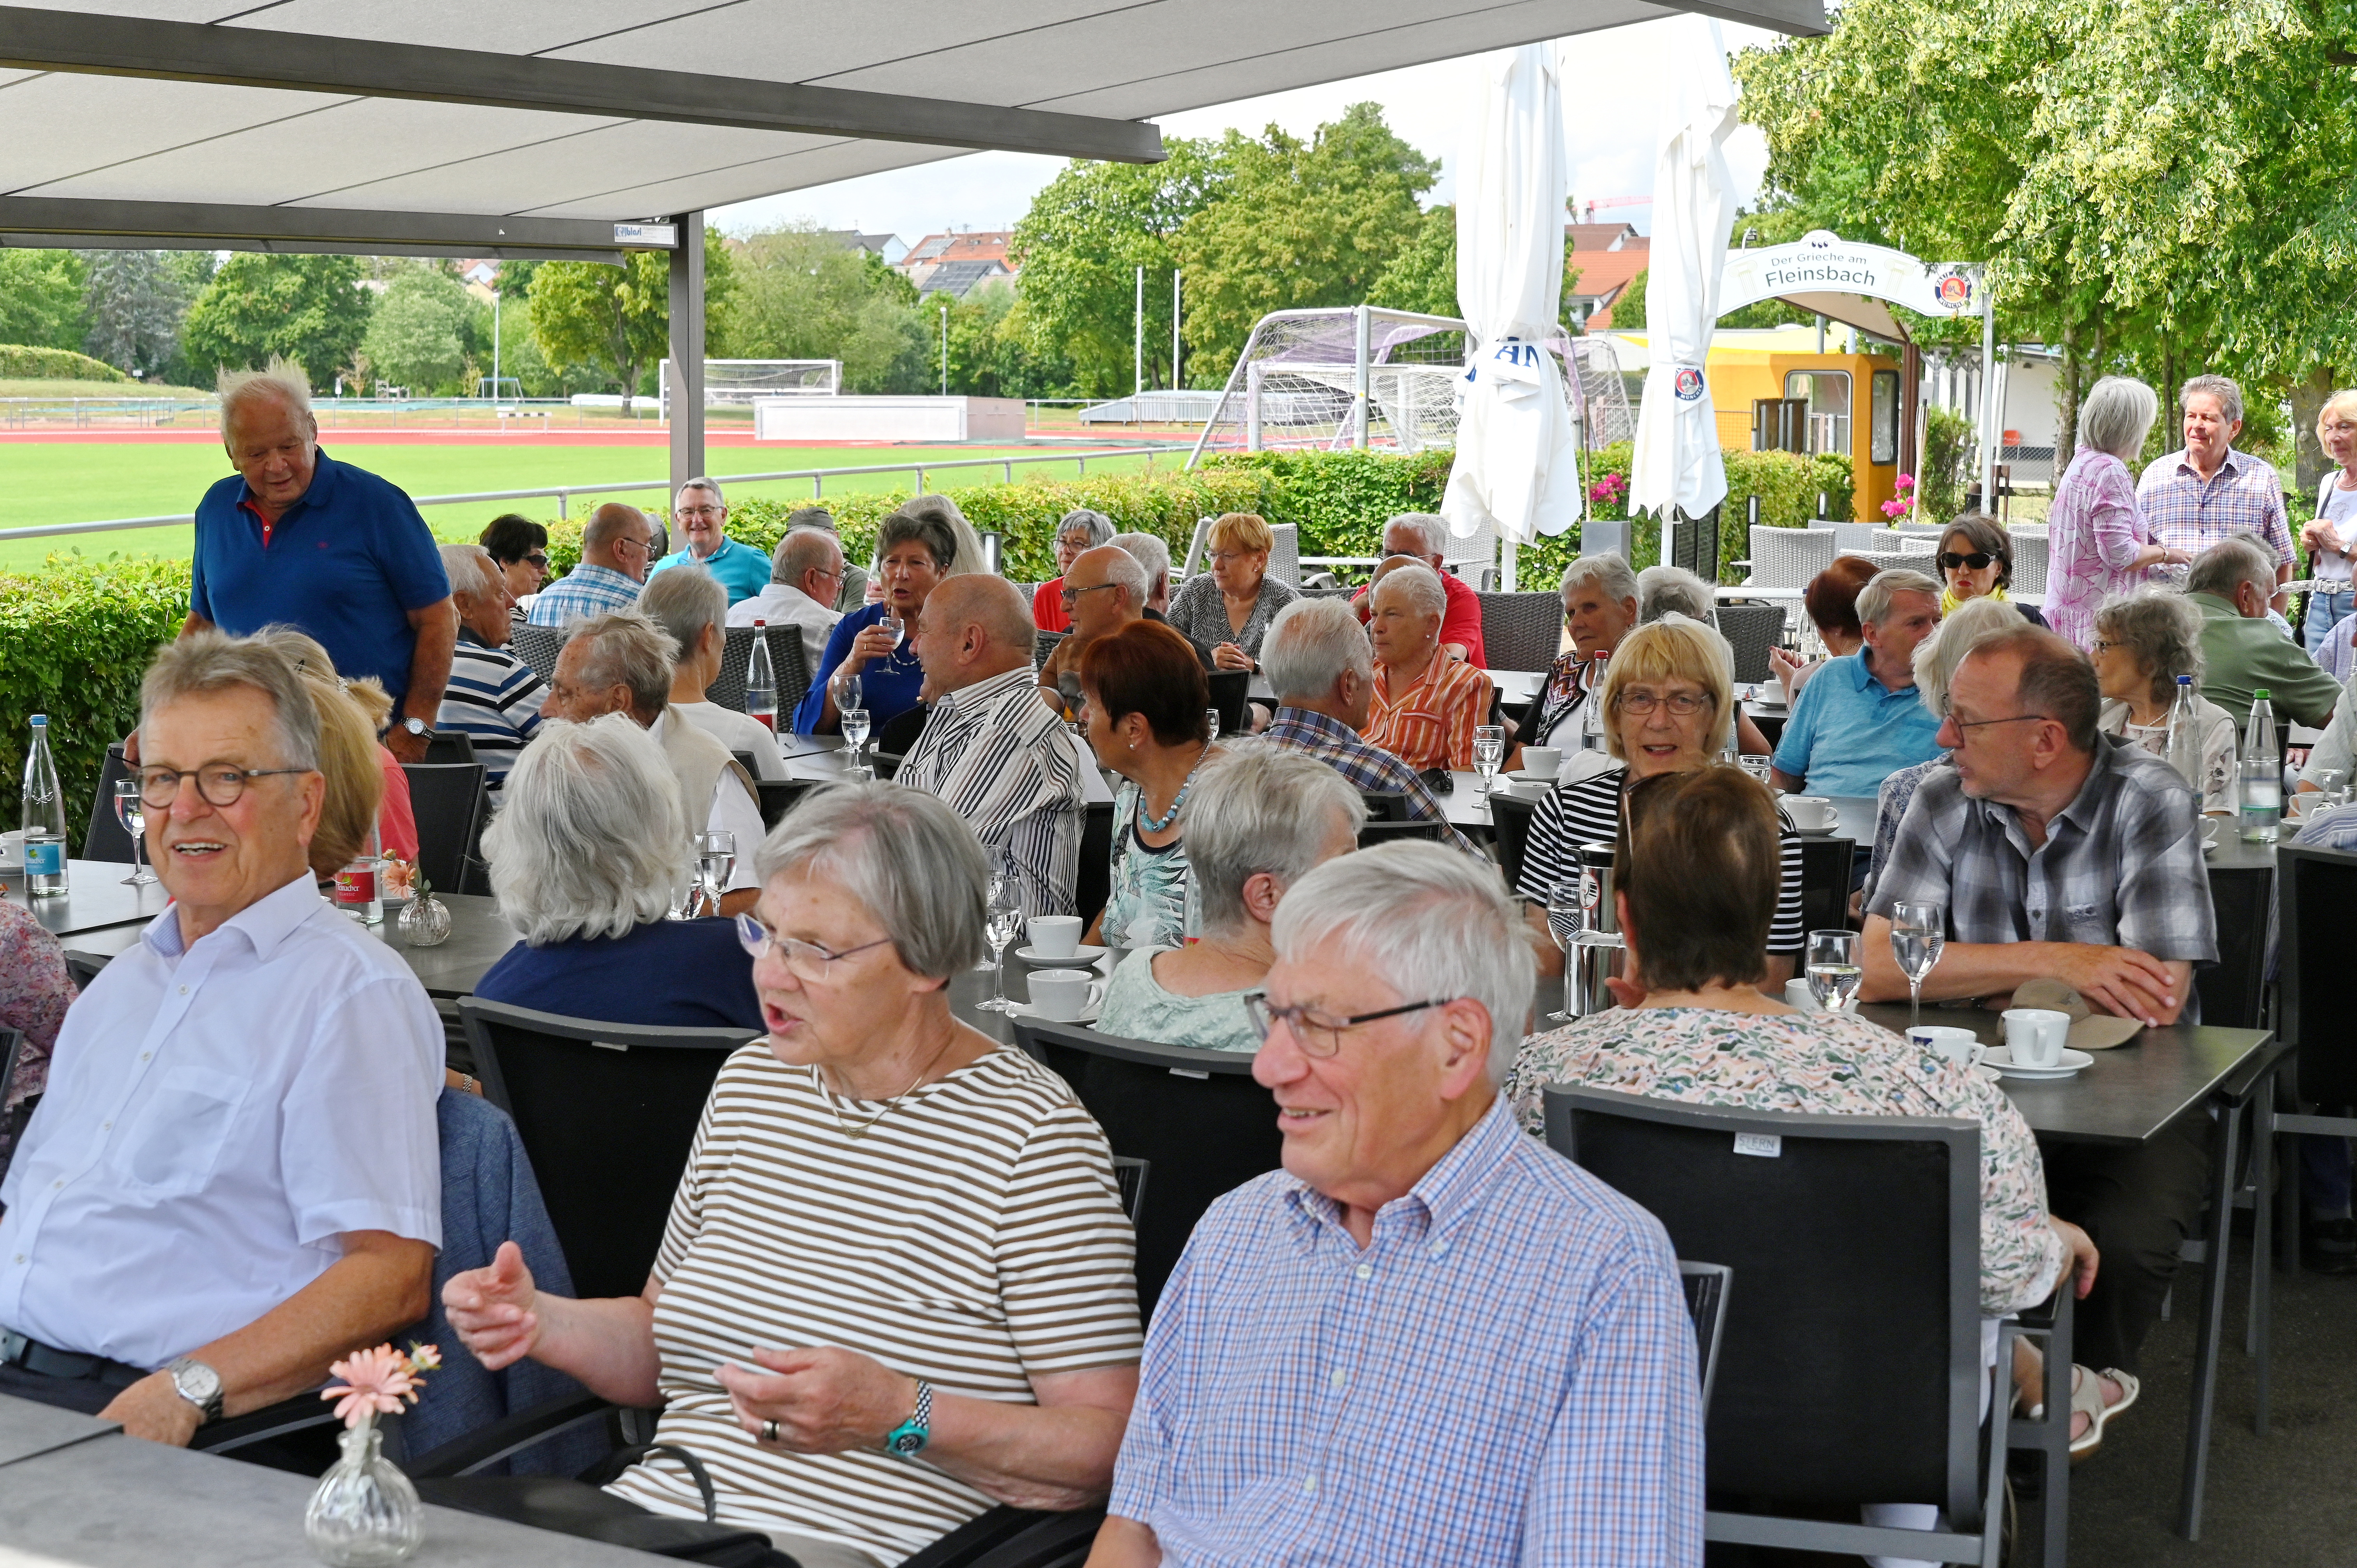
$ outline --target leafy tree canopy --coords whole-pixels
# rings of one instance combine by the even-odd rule
[[[362,274],[359,260],[348,255],[290,255],[240,252],[222,263],[190,306],[182,331],[184,355],[192,373],[209,381],[219,368],[258,369],[274,355],[301,364],[316,388],[328,386],[357,349],[367,330],[374,297],[360,286]]]
[[[414,265],[395,272],[388,283],[362,345],[378,375],[410,389],[415,395],[447,395],[458,391],[459,373],[468,359],[462,335],[472,300],[456,276],[434,265]]]
[[[82,260],[70,251],[33,249],[0,249],[0,343],[80,350],[84,338],[82,313],[86,270]]]
[[[183,269],[174,264],[174,252],[105,249],[86,252],[86,352],[126,371],[152,377],[167,372],[177,356],[182,320],[193,295]]]

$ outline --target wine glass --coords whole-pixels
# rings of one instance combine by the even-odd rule
[[[841,711],[841,724],[843,737],[851,749],[851,759],[846,768],[846,775],[864,777],[866,771],[862,759],[864,745],[870,733],[870,713],[865,708],[856,707]]]
[[[143,886],[157,882],[157,877],[144,867],[145,808],[141,793],[141,782],[135,778],[117,779],[113,788],[114,811],[131,837],[135,852],[135,872],[121,881],[125,886]]]
[[[1584,924],[1585,909],[1582,895],[1582,877],[1576,875],[1555,885],[1550,893],[1546,906],[1546,917],[1549,932],[1557,945],[1566,954],[1566,998],[1564,1010],[1547,1015],[1548,1023],[1569,1023],[1575,1021],[1575,1015],[1568,1012],[1570,994],[1569,954]]]
[[[1481,797],[1486,800],[1493,785],[1495,776],[1502,760],[1505,742],[1505,731],[1502,725],[1481,725],[1474,727],[1472,754],[1475,768],[1481,778]]]
[[[993,952],[995,974],[993,997],[977,1004],[982,1011],[1010,1012],[1015,1005],[1004,996],[1004,957],[1006,949],[1023,932],[1026,918],[1021,897],[1019,875],[1010,867],[992,877],[985,911],[985,935]]]
[[[1207,708],[1208,739],[1216,744],[1222,732],[1222,723],[1220,710],[1216,707]]]
[[[1843,928],[1811,930],[1807,936],[1805,972],[1809,988],[1822,1008],[1828,1012],[1846,1011],[1860,992],[1863,983],[1860,933]]]
[[[1894,959],[1910,982],[1911,1008],[1910,1026],[1920,1023],[1921,984],[1937,964],[1943,947],[1946,919],[1944,906],[1937,902],[1900,901],[1892,906],[1890,938]]]
[[[828,694],[839,714],[863,707],[863,693],[860,676],[850,669],[846,667],[839,671],[829,682]]]
[[[696,834],[698,885],[714,912],[717,912],[720,899],[733,875],[737,860],[737,845],[734,832],[723,831],[705,831]]]

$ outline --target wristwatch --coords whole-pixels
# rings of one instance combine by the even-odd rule
[[[419,738],[431,739],[436,733],[433,727],[422,718],[413,715],[402,720],[398,727]]]
[[[934,1391],[930,1382],[919,1380],[914,1412],[911,1416],[888,1434],[884,1443],[887,1451],[903,1459],[913,1459],[927,1447],[930,1435],[930,1421]]]
[[[179,1396],[199,1409],[201,1422],[218,1420],[222,1412],[223,1392],[221,1378],[213,1368],[185,1355],[169,1362],[164,1369],[170,1374]]]

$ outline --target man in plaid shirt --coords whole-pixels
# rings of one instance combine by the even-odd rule
[[[2193,1002],[2192,966],[2217,961],[2214,920],[2194,795],[2164,759],[2097,731],[2100,692],[2086,657],[2052,632],[2026,627],[1981,642],[1954,672],[1939,739],[1955,766],[1933,770],[1916,790],[1867,913],[1863,1000],[1897,1000],[1909,991],[1890,949],[1891,912],[1900,901],[1945,905],[1948,941],[1922,989],[1927,999],[2001,998],[2033,978],[2061,978],[2095,1008],[2158,1026],[2174,1024]],[[2073,1216],[2105,1254],[2103,1274],[2077,1314],[2083,1365],[2134,1371],[2138,1348],[2177,1270],[2179,1247],[2197,1221],[2207,1187],[2206,1122],[2198,1114],[2130,1149],[2044,1144],[2051,1208]]]
[[[2264,539],[2275,553],[2277,583],[2291,578],[2295,558],[2279,475],[2268,463],[2231,446],[2243,425],[2244,402],[2238,384],[2224,376],[2204,375],[2189,380],[2180,395],[2185,446],[2148,465],[2138,481],[2136,505],[2152,540],[2194,557],[2238,532],[2248,531]],[[2167,581],[2183,582],[2183,568],[2155,568]],[[2274,607],[2280,614],[2287,600],[2277,594]]]

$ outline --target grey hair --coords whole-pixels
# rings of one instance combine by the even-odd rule
[[[705,628],[724,626],[728,602],[726,590],[708,567],[690,561],[652,575],[639,596],[639,612],[658,626],[677,646],[676,660],[689,658],[699,646]]]
[[[2272,553],[2241,537],[2229,537],[2205,550],[2191,564],[2186,585],[2186,592],[2207,594],[2232,600],[2238,585],[2247,582],[2272,596],[2276,568]]]
[[[786,521],[789,531],[805,528],[818,529],[832,533],[838,532],[832,511],[825,507],[814,505],[792,510],[787,516]]]
[[[2180,412],[2190,396],[2205,393],[2215,398],[2224,417],[2231,423],[2240,423],[2244,417],[2245,407],[2242,390],[2234,381],[2222,375],[2204,374],[2189,379],[2183,385],[2179,398]]]
[[[1673,612],[1706,624],[1714,621],[1715,596],[1710,585],[1693,572],[1674,565],[1658,564],[1637,574],[1641,623],[1649,623]]]
[[[678,496],[690,489],[702,489],[710,493],[716,501],[725,508],[726,504],[721,487],[717,481],[708,477],[698,476],[685,480],[677,487],[673,494],[673,504],[677,505]]]
[[[2204,672],[2201,612],[2181,595],[2159,589],[2114,596],[2098,607],[2094,622],[2098,637],[2123,644],[2138,664],[2150,671],[2153,700],[2165,704],[2174,700],[2178,676],[2191,675],[2198,686]]]
[[[1910,569],[1893,568],[1878,572],[1858,594],[1855,609],[1861,624],[1879,624],[1890,616],[1894,596],[1903,593],[1926,594],[1938,602],[1943,592],[1941,585],[1926,575]]]
[[[1278,960],[1287,962],[1337,938],[1373,977],[1408,1001],[1469,998],[1488,1009],[1491,1032],[1489,1069],[1492,1083],[1501,1082],[1523,1036],[1535,979],[1535,960],[1523,920],[1495,866],[1432,843],[1398,842],[1336,858],[1312,870],[1292,887],[1277,910],[1270,936]]]
[[[2131,462],[2138,456],[2158,413],[2159,399],[2153,388],[2135,377],[2113,376],[2098,380],[2080,410],[2078,431],[2080,445]]]
[[[1419,562],[1413,564],[1395,566],[1369,592],[1368,600],[1371,608],[1378,593],[1394,589],[1406,595],[1413,608],[1421,613],[1445,617],[1447,610],[1447,595],[1437,573],[1426,564]]]
[[[1954,671],[1975,648],[1991,638],[2029,623],[2014,604],[1984,596],[1966,601],[1947,616],[1935,632],[1918,645],[1911,659],[1921,703],[1933,717],[1944,719],[1946,700]]]
[[[1337,598],[1297,599],[1275,617],[1264,639],[1261,660],[1273,693],[1281,703],[1294,697],[1321,699],[1329,694],[1345,671],[1355,671],[1361,681],[1372,680],[1373,670],[1372,643],[1350,606]]]
[[[1383,532],[1386,534],[1395,527],[1413,531],[1420,546],[1416,553],[1420,557],[1443,554],[1448,532],[1445,520],[1436,513],[1408,512],[1394,515],[1387,520]]]
[[[1110,542],[1117,545],[1137,560],[1146,572],[1147,581],[1146,595],[1151,597],[1167,591],[1171,566],[1171,556],[1168,542],[1149,532],[1133,532],[1115,534]]]
[[[1255,740],[1233,743],[1203,771],[1189,800],[1184,825],[1188,874],[1196,890],[1205,932],[1222,936],[1238,933],[1250,923],[1243,901],[1243,886],[1256,874],[1268,874],[1288,889],[1320,862],[1322,849],[1338,826],[1353,834],[1366,809],[1359,793],[1333,767],[1304,754]]]
[[[317,707],[291,658],[262,638],[232,638],[215,630],[201,630],[163,645],[145,674],[141,687],[141,726],[156,713],[181,699],[243,687],[261,691],[273,703],[280,766],[316,770],[320,761],[320,727]]]
[[[578,672],[583,687],[601,691],[619,684],[630,689],[633,713],[660,713],[667,705],[679,650],[676,640],[646,616],[633,611],[614,611],[576,624],[567,642],[587,642]]]
[[[1558,592],[1567,603],[1574,589],[1593,583],[1615,602],[1640,598],[1637,575],[1625,558],[1613,553],[1577,556],[1565,570]]]
[[[439,556],[454,594],[479,595],[490,589],[494,582],[504,580],[497,563],[487,549],[479,544],[461,543],[444,543],[439,548]],[[471,570],[473,581],[468,576]]]
[[[917,516],[904,510],[887,517],[879,528],[875,557],[879,561],[899,543],[918,542],[932,559],[939,573],[948,575],[956,560],[960,542],[957,533],[944,520],[935,516]]]
[[[898,516],[937,521],[945,531],[952,544],[951,555],[942,562],[943,575],[963,575],[985,572],[986,566],[979,535],[954,502],[944,494],[928,493],[914,497],[899,508]]]
[[[579,937],[620,937],[638,925],[663,918],[687,870],[687,826],[675,774],[650,733],[625,714],[614,713],[579,723],[550,722],[522,751],[506,777],[497,814],[483,833],[483,850],[500,909],[529,945],[539,947]]]
[[[1105,552],[1102,563],[1105,583],[1118,585],[1126,596],[1131,611],[1141,611],[1146,607],[1151,586],[1151,578],[1145,565],[1132,553],[1109,542],[1092,546],[1082,556],[1101,551]],[[1082,557],[1076,557],[1073,564],[1076,569]]]
[[[267,401],[279,402],[299,416],[316,435],[316,418],[311,403],[311,388],[306,372],[299,363],[274,355],[261,371],[222,369],[217,372],[217,392],[219,399],[220,432],[225,447],[231,444],[231,426],[236,412],[252,402]]]
[[[1112,520],[1101,511],[1086,508],[1076,508],[1067,512],[1058,523],[1055,537],[1060,541],[1077,531],[1086,536],[1086,548],[1094,548],[1113,542],[1115,531]]]
[[[790,530],[780,540],[773,554],[771,583],[799,586],[808,571],[823,568],[841,560],[839,542],[831,530],[810,526],[798,526]]]
[[[862,904],[885,929],[905,968],[928,978],[947,978],[975,964],[985,954],[984,908],[989,870],[979,842],[971,827],[936,796],[888,781],[831,785],[804,796],[764,839],[754,856],[755,872],[763,884],[789,872],[830,880]]]

